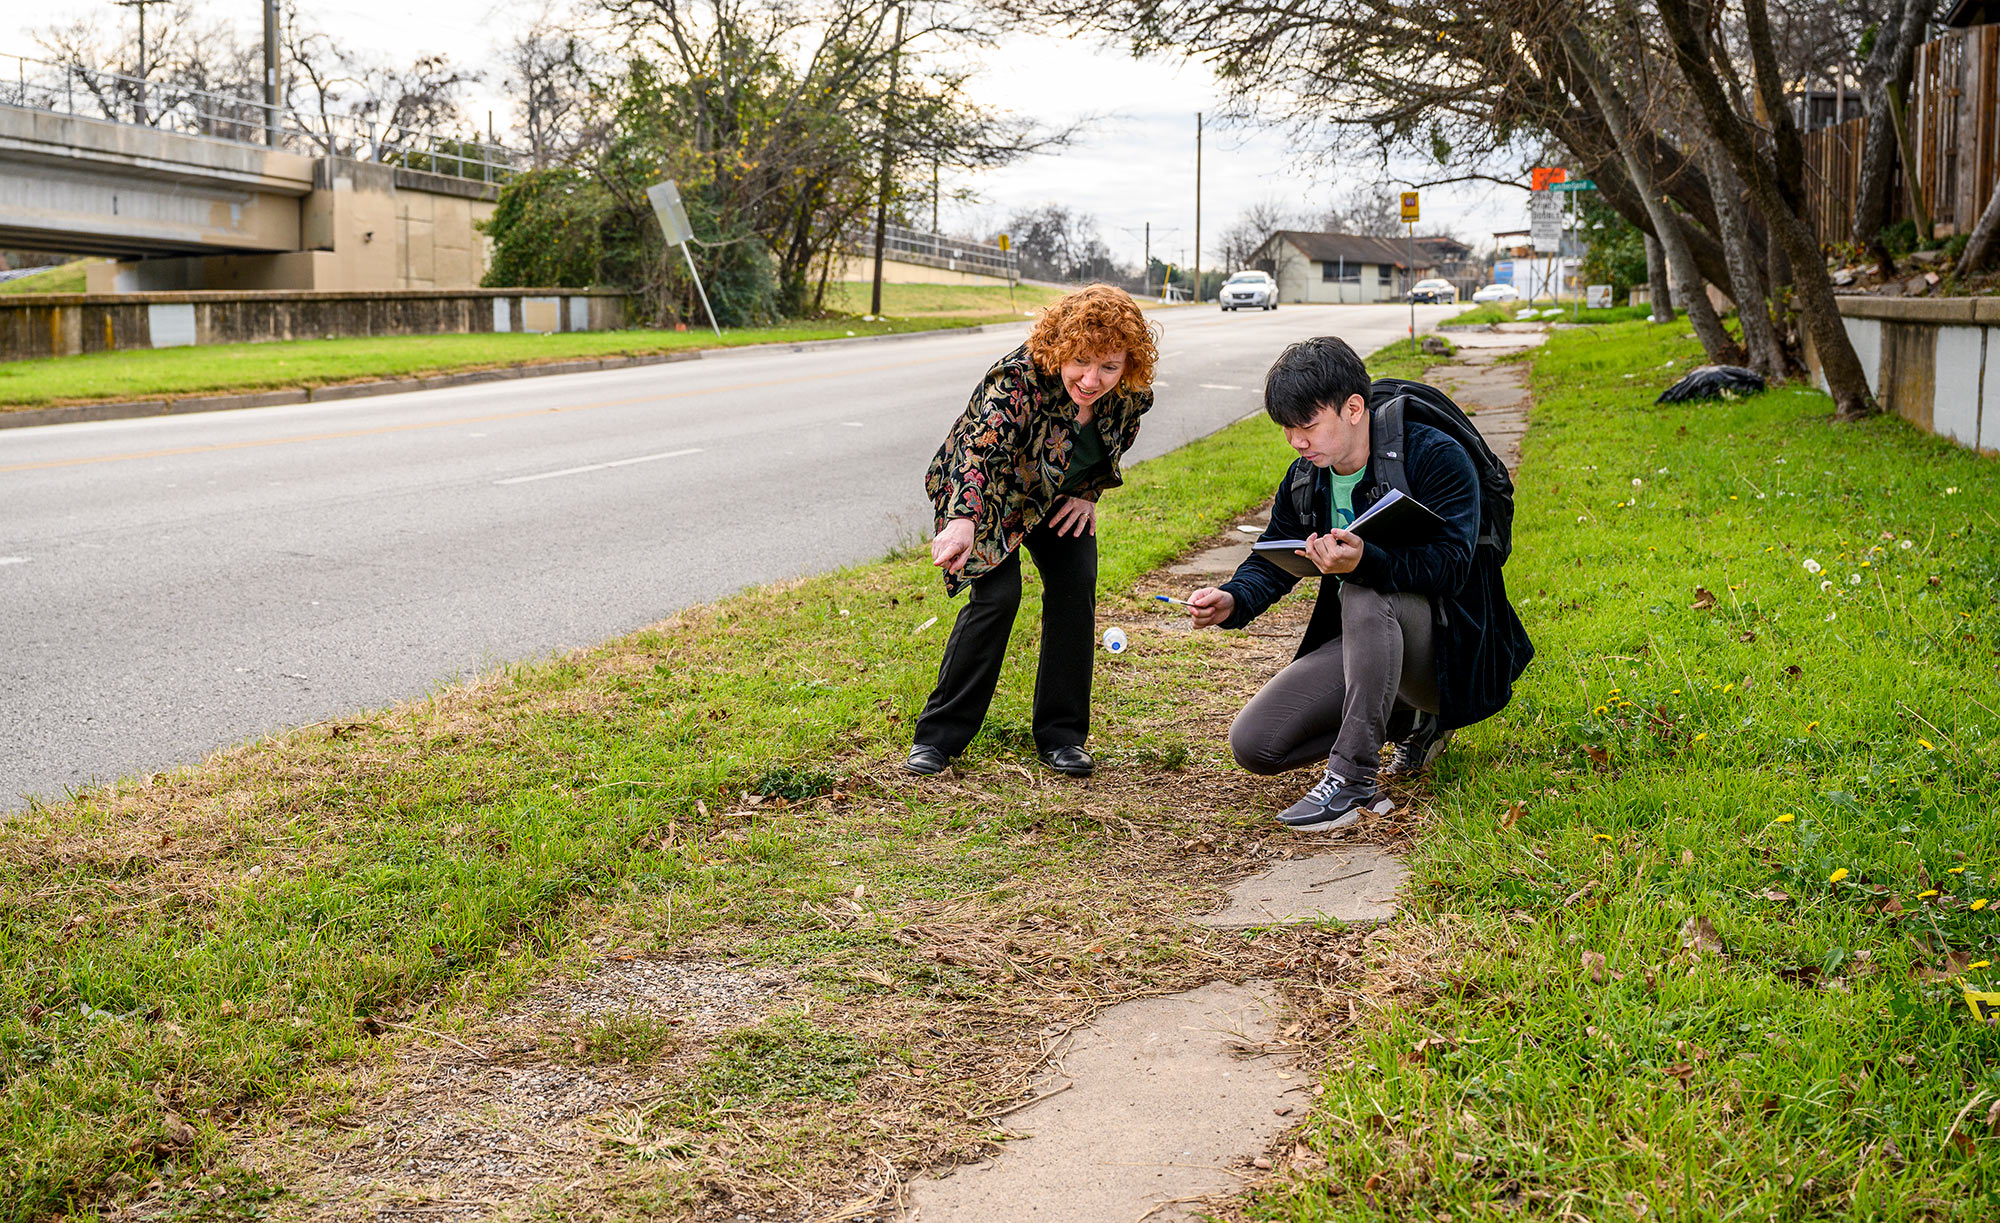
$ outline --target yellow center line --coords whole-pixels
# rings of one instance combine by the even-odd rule
[[[701,396],[735,393],[828,379],[867,375],[940,362],[962,360],[963,356],[938,356],[852,369],[772,379],[707,388],[676,391],[570,405],[313,434],[178,447],[91,457],[49,460],[0,467],[1,474],[221,452],[246,449],[377,436],[504,421]]]

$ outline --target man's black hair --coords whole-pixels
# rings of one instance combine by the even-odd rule
[[[1267,373],[1264,393],[1265,411],[1277,424],[1293,427],[1306,427],[1323,407],[1340,407],[1353,395],[1368,399],[1371,381],[1363,362],[1345,342],[1335,337],[1315,337],[1289,344]]]

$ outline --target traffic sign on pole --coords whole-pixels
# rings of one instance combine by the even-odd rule
[[[1419,219],[1419,193],[1415,191],[1401,192],[1401,220],[1406,223],[1416,223]]]

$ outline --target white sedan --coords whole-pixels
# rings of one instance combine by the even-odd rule
[[[1232,274],[1223,285],[1218,295],[1221,310],[1228,311],[1252,307],[1265,310],[1275,310],[1278,305],[1278,286],[1271,276],[1264,271],[1246,270]]]
[[[1487,303],[1505,301],[1515,301],[1520,299],[1519,291],[1511,285],[1494,283],[1486,285],[1474,293],[1470,299],[1475,303]]]

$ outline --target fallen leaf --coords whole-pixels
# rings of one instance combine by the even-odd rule
[[[1605,972],[1606,964],[1605,957],[1600,953],[1594,951],[1586,950],[1581,953],[1582,965],[1585,971],[1593,982],[1602,985],[1605,981]]]
[[[1273,1166],[1272,1161],[1267,1157],[1260,1155],[1252,1159],[1252,1166],[1260,1170],[1270,1170]]]
[[[1608,767],[1610,763],[1610,754],[1607,748],[1594,745],[1587,745],[1584,750],[1589,759],[1600,768]]]
[[[1500,817],[1500,824],[1502,828],[1513,828],[1525,813],[1525,804],[1519,801],[1515,801],[1510,803],[1507,809]]]
[[[1691,1078],[1694,1073],[1694,1067],[1686,1062],[1677,1062],[1664,1068],[1662,1073],[1680,1080],[1684,1083]]]
[[[1699,586],[1695,587],[1695,601],[1689,606],[1695,610],[1706,610],[1716,606],[1716,596],[1704,587]]]
[[[1739,642],[1746,643],[1753,643],[1756,639],[1756,635],[1754,631],[1745,630],[1738,638]]]
[[[1781,889],[1773,887],[1765,890],[1760,894],[1763,899],[1773,902],[1781,903],[1790,901],[1791,897]]]
[[[1709,920],[1701,915],[1687,918],[1680,928],[1679,935],[1682,947],[1711,954],[1721,954],[1724,949],[1723,941]]]
[[[1679,859],[1680,863],[1683,867],[1692,866],[1695,861],[1695,857],[1691,849],[1684,849],[1681,854]]]

